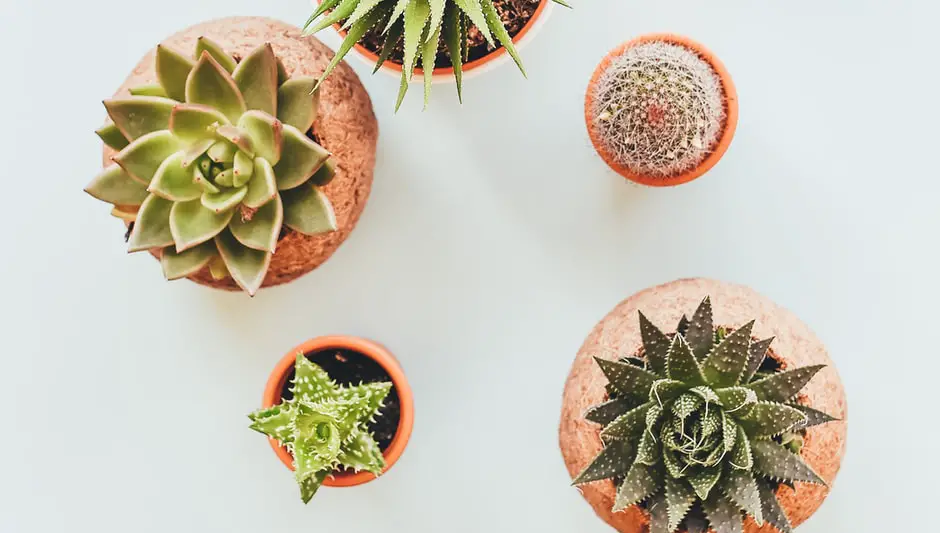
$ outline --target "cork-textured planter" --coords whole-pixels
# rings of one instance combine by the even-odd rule
[[[600,426],[584,419],[584,412],[605,400],[607,380],[594,360],[594,356],[612,360],[637,353],[642,344],[637,314],[640,310],[655,324],[662,326],[676,324],[684,313],[691,313],[706,295],[711,297],[715,324],[736,328],[755,318],[753,336],[760,338],[775,337],[772,346],[773,357],[785,368],[827,364],[800,393],[798,402],[830,414],[840,420],[807,429],[801,456],[830,486],[821,486],[797,482],[795,491],[785,486],[778,488],[777,497],[794,527],[801,524],[817,510],[827,496],[839,468],[845,451],[847,410],[843,385],[825,347],[809,328],[794,315],[748,287],[707,279],[683,279],[644,290],[626,299],[597,324],[578,352],[565,386],[559,433],[560,446],[568,472],[574,478],[601,452]],[[621,512],[612,513],[617,489],[610,479],[581,485],[581,493],[600,518],[621,533],[647,533],[649,519],[647,513],[634,505]],[[761,528],[749,516],[745,524],[745,533],[772,533],[777,531],[767,523]]]
[[[399,459],[407,446],[412,432],[414,421],[414,403],[412,391],[403,371],[396,358],[383,346],[375,342],[357,337],[336,335],[319,337],[307,341],[293,348],[284,355],[269,376],[262,398],[262,408],[269,408],[282,402],[282,392],[295,365],[297,354],[302,353],[309,355],[331,350],[347,350],[367,357],[379,365],[388,376],[398,397],[399,413],[399,420],[395,434],[387,448],[382,451],[386,464],[383,473],[388,471]],[[326,478],[323,485],[334,487],[345,487],[361,485],[377,478],[369,472],[362,471],[357,473],[347,472],[338,472]],[[280,445],[276,440],[269,438],[269,442],[275,453],[284,465],[293,470],[293,457],[286,447]]]
[[[733,139],[738,119],[738,99],[736,89],[731,77],[724,65],[714,54],[702,45],[684,36],[663,33],[644,35],[622,44],[609,52],[596,68],[586,90],[584,111],[587,130],[592,144],[601,158],[609,167],[622,176],[636,183],[648,186],[661,187],[680,185],[697,179],[714,167],[727,151]],[[707,157],[694,168],[680,174],[668,177],[650,176],[638,173],[620,163],[600,139],[598,128],[593,118],[597,84],[602,75],[606,72],[612,61],[629,49],[642,44],[652,42],[663,42],[679,45],[693,52],[711,66],[721,83],[725,108],[725,119],[720,136]]]
[[[283,232],[261,287],[269,287],[289,282],[313,270],[328,259],[353,230],[364,208],[371,189],[378,133],[378,127],[369,96],[353,70],[344,63],[339,65],[320,88],[320,107],[313,129],[321,145],[330,152],[337,168],[335,178],[323,190],[334,208],[338,230],[312,237],[293,231]],[[280,21],[257,17],[232,17],[205,22],[183,30],[160,43],[183,53],[190,53],[195,49],[197,38],[204,36],[216,42],[237,60],[264,43],[270,43],[290,76],[320,76],[334,55],[329,48],[313,37],[302,37],[300,29]],[[154,66],[155,50],[151,50],[142,59],[115,93],[115,97],[129,95],[129,88],[157,82]],[[220,280],[214,280],[205,268],[188,278],[198,283],[216,288],[235,291],[240,290],[230,277]],[[109,164],[114,151],[105,146],[102,163]]]

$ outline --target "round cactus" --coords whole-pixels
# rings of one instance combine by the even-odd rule
[[[587,111],[598,144],[616,163],[635,175],[664,179],[684,174],[698,167],[716,147],[725,128],[726,118],[725,93],[721,78],[711,64],[687,46],[663,40],[650,40],[628,46],[610,58],[592,86],[592,103]]]
[[[259,47],[239,61],[225,53],[220,46],[203,37],[198,40],[193,60],[165,46],[157,46],[155,68],[159,84],[130,89],[131,95],[104,101],[111,122],[97,131],[100,138],[117,152],[112,161],[85,189],[89,194],[114,206],[112,213],[130,223],[129,252],[154,251],[159,255],[166,278],[177,279],[194,274],[207,266],[218,280],[228,276],[252,296],[261,286],[284,225],[309,236],[337,229],[332,205],[320,189],[334,177],[330,154],[309,134],[319,106],[315,78],[289,78],[269,43]]]

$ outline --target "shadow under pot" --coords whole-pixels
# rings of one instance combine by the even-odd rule
[[[249,416],[252,421],[251,428],[267,435],[272,448],[281,461],[294,472],[306,504],[321,486],[346,487],[368,483],[389,470],[401,456],[409,440],[413,428],[414,408],[411,389],[398,362],[388,350],[373,341],[348,336],[327,336],[310,340],[292,349],[279,362],[269,377],[264,393],[262,408]]]

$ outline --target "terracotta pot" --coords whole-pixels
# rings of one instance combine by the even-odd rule
[[[332,153],[337,169],[335,179],[323,189],[334,208],[338,229],[328,234],[309,236],[291,231],[279,241],[262,287],[269,287],[289,282],[316,268],[328,259],[353,230],[366,204],[372,185],[378,129],[370,98],[353,70],[342,62],[320,88],[320,111],[313,128],[323,146]],[[200,35],[216,41],[229,54],[240,58],[267,41],[271,44],[290,76],[320,76],[334,55],[330,49],[315,38],[301,36],[300,29],[280,21],[256,17],[231,17],[195,25],[168,38],[161,43],[182,53],[191,54]],[[155,50],[151,50],[141,60],[114,95],[127,96],[129,88],[157,82],[154,64]],[[215,281],[206,268],[188,278],[201,284],[228,290],[240,290],[231,278]],[[103,162],[106,166],[114,152],[105,146]]]
[[[578,352],[565,386],[559,434],[562,453],[569,473],[574,479],[602,449],[598,425],[587,421],[583,416],[587,409],[604,401],[606,379],[593,358],[615,359],[636,353],[642,344],[637,315],[640,310],[655,324],[669,332],[684,314],[690,315],[705,296],[711,296],[715,324],[737,328],[752,319],[756,320],[753,333],[756,338],[776,337],[771,346],[775,358],[785,369],[824,363],[827,367],[812,379],[798,397],[800,403],[826,412],[840,420],[808,428],[801,456],[830,486],[821,486],[798,482],[796,492],[782,485],[776,495],[793,526],[801,524],[816,511],[828,494],[840,466],[845,449],[847,412],[844,390],[838,374],[821,341],[796,316],[747,287],[706,279],[684,279],[643,290],[622,302],[595,327]],[[579,486],[582,494],[600,518],[621,533],[645,533],[649,519],[646,512],[635,506],[618,513],[612,512],[617,490],[610,479]],[[759,526],[749,517],[745,523],[745,533],[776,533],[771,525]]]
[[[512,39],[518,51],[522,49],[545,23],[555,4],[552,0],[541,0],[532,17]],[[483,57],[466,63],[462,69],[464,80],[482,73],[512,60],[504,47],[500,46]],[[455,83],[453,67],[434,68],[432,76],[434,84],[447,83]],[[378,60],[378,55],[357,42],[353,47],[363,61],[374,67]],[[381,71],[400,79],[403,68],[401,64],[386,60],[380,68]],[[420,83],[424,72],[423,68],[415,67],[412,82]],[[333,26],[339,34],[345,38],[346,32],[342,30],[340,23]],[[318,4],[320,0],[313,0]]]
[[[295,364],[298,351],[307,354],[333,349],[353,351],[368,357],[380,365],[390,377],[400,399],[400,417],[396,433],[390,444],[382,453],[387,464],[383,473],[388,471],[399,459],[407,445],[412,432],[414,420],[414,405],[412,391],[403,371],[395,357],[384,347],[370,340],[349,336],[324,336],[309,340],[293,348],[279,361],[269,377],[263,394],[262,407],[269,408],[282,402],[281,394],[289,375]],[[372,474],[364,471],[356,473],[337,473],[325,480],[323,485],[334,487],[345,487],[361,485],[377,478]],[[293,458],[287,448],[279,444],[275,439],[269,438],[270,445],[281,461],[293,471]]]
[[[648,34],[624,43],[608,53],[595,70],[586,91],[585,102],[585,119],[589,136],[596,151],[608,166],[627,179],[643,185],[660,187],[684,184],[698,178],[711,169],[724,155],[731,143],[736,129],[738,118],[738,100],[735,86],[726,68],[716,56],[701,44],[682,36],[671,34]],[[599,140],[598,132],[593,120],[594,89],[599,78],[607,69],[613,59],[621,55],[629,48],[649,42],[667,42],[682,46],[696,53],[711,66],[720,79],[723,87],[726,106],[726,116],[723,131],[711,153],[696,167],[679,175],[668,177],[656,177],[639,174],[621,165]]]

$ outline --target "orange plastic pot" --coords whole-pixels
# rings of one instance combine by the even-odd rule
[[[395,358],[386,348],[370,340],[349,336],[325,336],[309,340],[293,348],[279,361],[269,377],[264,392],[262,404],[263,408],[268,408],[278,404],[282,401],[281,393],[290,372],[294,367],[298,351],[306,354],[335,349],[354,351],[370,358],[380,365],[390,377],[400,400],[400,418],[396,433],[391,443],[383,453],[386,462],[385,473],[397,462],[407,445],[412,432],[414,420],[414,405],[412,391],[401,367]],[[359,485],[375,480],[376,476],[368,472],[336,473],[326,479],[323,484],[332,487],[346,487]],[[275,439],[269,438],[270,445],[282,462],[293,471],[293,457],[286,447],[279,444]]]
[[[604,162],[620,175],[634,182],[649,186],[660,187],[680,185],[698,178],[711,169],[724,155],[731,143],[736,129],[738,118],[738,100],[735,86],[725,66],[714,54],[702,45],[688,38],[673,34],[648,34],[629,41],[610,51],[600,63],[594,72],[587,88],[585,99],[585,121],[592,144]],[[600,77],[607,69],[613,59],[632,47],[649,42],[666,42],[682,46],[696,53],[711,66],[720,79],[724,93],[726,109],[726,118],[723,131],[715,148],[698,166],[684,173],[666,178],[637,174],[616,161],[613,155],[609,153],[600,141],[597,129],[592,120],[592,111],[594,103],[594,89]]]
[[[532,17],[512,39],[513,43],[517,45],[536,27],[539,21],[546,13],[549,6],[553,0],[541,0]],[[468,62],[462,66],[462,72],[466,74],[480,69],[507,54],[505,47],[500,46],[481,58]],[[357,42],[354,46],[354,50],[373,65],[378,63],[379,55],[366,48]],[[453,77],[455,70],[451,67],[434,68],[433,76],[436,80]],[[396,75],[400,75],[403,70],[403,65],[390,61],[385,61],[380,68]],[[341,36],[345,39],[346,33],[338,23],[333,26]],[[415,67],[414,74],[417,78],[423,76],[424,70],[419,67]]]

